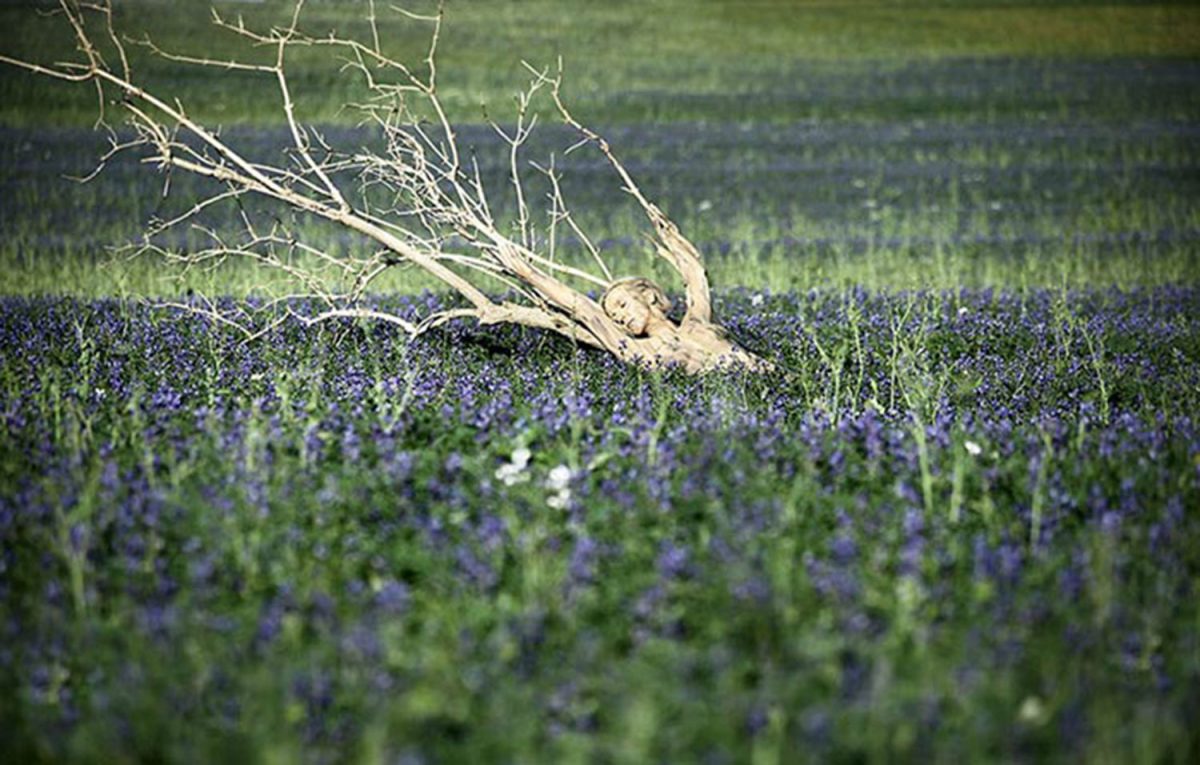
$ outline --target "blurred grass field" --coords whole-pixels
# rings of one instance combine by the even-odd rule
[[[763,111],[741,112],[737,105],[744,95],[795,88],[802,95],[807,74],[869,62],[901,66],[907,61],[965,57],[1193,57],[1200,53],[1200,9],[1190,3],[1042,2],[832,2],[688,0],[590,2],[474,0],[468,3],[448,3],[441,53],[443,96],[457,121],[478,121],[480,104],[507,104],[524,78],[520,60],[549,65],[561,54],[566,62],[571,100],[580,117],[599,122],[762,119],[782,121],[821,115],[821,105],[800,100]],[[186,65],[158,62],[146,70],[148,85],[177,92],[198,118],[226,123],[278,124],[279,116],[273,83],[267,77],[204,73]],[[133,40],[148,35],[166,49],[223,60],[246,53],[240,39],[209,24],[209,3],[135,0],[118,3],[117,25]],[[8,69],[0,71],[0,124],[91,124],[95,106],[87,89],[46,91],[46,83]],[[7,3],[0,10],[5,54],[55,61],[72,54],[72,43],[57,19],[34,12],[49,3]],[[321,123],[353,120],[341,107],[357,93],[322,53],[296,55],[294,77],[304,118]],[[305,29],[369,37],[364,0],[310,2],[305,14]],[[380,37],[386,51],[417,62],[424,53],[428,28],[391,13],[380,3]],[[274,0],[259,3],[223,1],[212,5],[228,18],[243,15],[249,27],[263,28],[286,21],[290,3]],[[134,69],[146,68],[144,51],[134,50]],[[886,117],[886,105],[875,103],[867,112]],[[412,9],[427,12],[433,5],[425,1]]]
[[[643,184],[705,252],[716,284],[788,289],[853,284],[877,288],[1178,283],[1198,272],[1197,126],[1200,115],[1200,9],[1189,3],[835,2],[534,2],[449,2],[440,53],[440,90],[454,120],[467,127],[482,122],[481,103],[502,123],[525,76],[519,62],[549,63],[564,56],[568,99],[578,115],[610,135]],[[149,216],[193,199],[204,187],[173,178],[171,199],[162,200],[163,179],[127,160],[84,187],[62,177],[86,172],[102,146],[89,130],[96,116],[92,90],[55,83],[0,67],[0,261],[7,293],[101,295],[169,294],[190,289],[237,294],[264,290],[260,274],[237,264],[179,279],[158,261],[113,262],[107,251],[136,238]],[[268,78],[152,60],[135,45],[132,60],[150,90],[175,95],[202,121],[240,131],[238,141],[270,159],[286,146],[274,84]],[[656,272],[637,217],[624,201],[613,176],[584,158],[568,169],[573,211],[619,270]],[[266,54],[211,26],[208,3],[118,2],[117,24],[131,40],[148,35],[166,49],[219,59]],[[302,121],[348,132],[358,114],[342,107],[362,96],[355,78],[324,53],[298,51],[291,78]],[[71,42],[44,2],[0,6],[1,52],[46,62],[71,57]],[[302,25],[309,31],[368,36],[365,2],[310,2]],[[428,29],[379,7],[383,47],[409,60],[421,61]],[[288,2],[217,2],[218,12],[260,28],[286,20]],[[311,221],[293,222],[309,240],[336,248],[361,246]],[[408,291],[438,286],[417,273],[398,271],[379,283],[382,291]],[[545,130],[526,158],[541,161],[571,143],[563,134]],[[511,209],[500,161],[493,161],[494,207]],[[469,140],[482,156],[500,151],[494,138],[477,129]],[[339,132],[350,148],[372,141],[369,133]]]

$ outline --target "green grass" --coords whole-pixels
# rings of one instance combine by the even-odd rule
[[[441,91],[456,121],[479,123],[481,102],[501,121],[524,77],[518,61],[548,62],[563,54],[568,72],[567,97],[580,116],[604,129],[643,185],[705,252],[715,283],[784,289],[854,283],[876,288],[1177,283],[1199,272],[1195,243],[1200,227],[1194,129],[1200,117],[1196,57],[1200,52],[1200,10],[1186,3],[906,3],[670,2],[647,3],[475,2],[449,5],[442,48]],[[236,266],[178,281],[162,264],[142,262],[105,267],[104,249],[130,241],[159,207],[185,204],[204,189],[174,177],[170,200],[160,200],[161,180],[128,162],[80,188],[60,176],[86,172],[100,148],[81,132],[44,133],[49,126],[83,129],[96,117],[91,90],[52,82],[0,67],[0,124],[13,127],[0,140],[5,200],[0,207],[0,262],[8,291],[19,294],[142,295],[189,290],[245,295],[261,285],[261,274]],[[194,116],[214,124],[279,129],[278,96],[268,78],[149,60],[135,46],[134,64],[151,90],[179,96]],[[613,178],[584,162],[567,168],[573,211],[621,271],[645,271],[670,279],[646,253],[641,224],[618,194]],[[148,34],[169,49],[226,59],[245,51],[237,37],[211,29],[205,4],[119,3],[117,24],[132,38]],[[293,86],[302,120],[328,126],[354,122],[342,105],[362,95],[332,57],[302,50],[294,55]],[[72,55],[60,19],[41,17],[32,3],[0,8],[3,53],[51,61]],[[305,27],[365,35],[364,2],[312,3]],[[425,38],[421,25],[384,13],[383,39],[390,52],[419,62]],[[284,19],[285,3],[218,3],[225,14],[244,13],[248,24],[266,26]],[[379,282],[379,289],[408,291],[437,286],[417,273],[397,272]],[[320,226],[298,220],[299,231],[314,242],[356,248]],[[553,131],[526,155],[539,161],[569,144]],[[266,157],[276,157],[285,139],[239,134]],[[511,213],[499,164],[491,168],[497,210]]]
[[[569,101],[582,117],[604,128],[643,186],[705,251],[716,284],[784,288],[857,283],[877,288],[1175,283],[1198,273],[1195,242],[1200,223],[1194,126],[1200,117],[1195,58],[1200,51],[1200,10],[1187,4],[809,3],[658,2],[654,3],[475,2],[448,7],[441,68],[443,95],[455,119],[478,124],[483,101],[499,120],[524,77],[518,62],[566,59]],[[80,189],[60,176],[86,172],[100,148],[82,133],[43,133],[47,126],[90,126],[96,107],[91,90],[43,80],[0,67],[0,123],[16,127],[0,139],[6,200],[0,208],[0,265],[11,293],[166,294],[193,289],[243,295],[260,285],[261,275],[240,266],[174,281],[170,270],[149,261],[104,268],[104,249],[134,239],[146,219],[163,205],[183,205],[204,189],[173,178],[171,200],[160,200],[161,180],[129,162]],[[134,48],[134,65],[152,91],[178,95],[196,117],[220,125],[244,123],[277,130],[281,117],[270,79],[153,61]],[[647,256],[639,222],[618,194],[612,177],[583,162],[569,194],[575,214],[594,238],[609,240],[614,267],[669,278]],[[224,59],[243,49],[233,35],[210,31],[204,3],[162,4],[120,3],[117,22],[131,38],[149,34],[167,48]],[[341,105],[362,95],[332,57],[298,50],[292,79],[302,120],[327,126],[354,120]],[[0,8],[4,53],[50,61],[72,55],[60,21],[20,5]],[[365,34],[364,3],[316,3],[305,18],[308,29]],[[419,61],[425,30],[390,15],[381,33],[390,51]],[[243,12],[251,25],[278,23],[286,4],[220,4],[223,13]],[[385,292],[437,286],[417,273],[395,273],[378,283]],[[539,161],[570,143],[554,132],[526,155]],[[512,213],[498,165],[491,167],[496,208]],[[269,158],[287,141],[240,134]],[[332,232],[300,220],[300,231],[317,243],[331,241]]]
[[[543,66],[564,56],[570,97],[580,115],[590,120],[727,119],[738,95],[772,90],[774,82],[803,80],[807,73],[874,63],[962,57],[1192,57],[1200,53],[1200,9],[1185,3],[1127,3],[1072,2],[1024,4],[1005,2],[739,2],[727,0],[668,0],[661,2],[449,2],[442,49],[443,95],[456,120],[477,121],[481,102],[501,110],[524,81],[521,59]],[[228,123],[278,123],[277,98],[270,78],[228,73],[219,78],[184,65],[153,63],[135,49],[134,64],[152,87],[167,86],[201,119]],[[149,35],[166,49],[225,60],[246,53],[242,40],[210,29],[205,2],[169,3],[137,0],[118,4],[118,24],[132,38]],[[87,88],[56,88],[49,98],[46,83],[8,69],[0,69],[0,124],[88,124],[94,117],[94,100]],[[296,54],[293,81],[303,118],[316,122],[355,120],[340,107],[359,92],[338,75],[329,55]],[[38,16],[33,3],[0,8],[1,52],[44,62],[72,56],[72,43],[59,20]],[[365,2],[310,3],[304,27],[320,34],[335,29],[344,34],[366,36]],[[426,30],[387,12],[381,15],[381,37],[387,50],[417,63],[422,56]],[[265,27],[285,21],[288,4],[274,0],[263,4],[215,3],[227,14],[243,13],[249,25]],[[654,95],[692,93],[702,101],[687,108],[661,108]],[[775,108],[753,116],[780,119],[811,114],[802,102],[783,110]]]
[[[661,204],[703,252],[715,286],[786,289],[859,284],[874,289],[1021,286],[1157,285],[1190,282],[1200,272],[1197,155],[1190,131],[1162,117],[1135,130],[1092,121],[1020,123],[977,115],[969,121],[937,122],[902,122],[769,127],[680,125],[626,126],[607,131],[649,196]],[[11,130],[0,140],[0,170],[6,177],[7,200],[0,212],[0,260],[11,294],[170,295],[193,289],[206,293],[242,295],[266,289],[262,273],[242,262],[181,276],[158,259],[123,260],[109,255],[109,248],[137,239],[143,223],[154,215],[181,211],[209,189],[184,175],[172,178],[170,196],[162,196],[163,178],[129,160],[115,165],[90,184],[78,185],[61,176],[85,172],[100,149],[88,133]],[[565,187],[577,221],[598,242],[615,273],[646,273],[677,287],[644,238],[646,226],[610,173],[584,156],[561,160]],[[462,128],[467,143],[478,150],[498,220],[514,217],[497,141],[483,130]],[[285,214],[290,230],[306,242],[340,254],[367,246],[324,223]],[[275,156],[286,140],[280,132],[250,129],[230,134],[230,141],[257,156]],[[379,292],[414,291],[439,286],[416,271],[396,269],[375,284]],[[207,222],[218,229],[236,234],[237,209],[215,209]],[[543,141],[529,148],[531,160],[562,147],[564,135],[547,130]],[[587,256],[564,239],[557,250],[568,261],[587,266]],[[366,133],[332,135],[334,142],[353,148],[369,138]],[[198,248],[203,239],[193,234],[179,243]],[[954,76],[947,69],[929,69],[930,78]],[[535,183],[528,198],[542,199]],[[1086,86],[1098,77],[1077,77]]]
[[[801,289],[858,286],[876,290],[943,289],[1007,286],[1016,288],[1054,286],[1073,288],[1101,285],[1131,287],[1194,283],[1200,270],[1200,255],[1193,246],[1180,245],[1149,259],[1133,247],[1123,254],[1102,254],[1063,248],[1004,258],[988,254],[977,257],[943,247],[901,249],[884,247],[864,252],[818,253],[799,251],[744,253],[708,259],[708,270],[712,283],[721,290],[737,287],[778,291]],[[0,246],[0,263],[4,263],[5,292],[18,295],[71,295],[83,297],[171,297],[194,291],[207,295],[270,296],[294,293],[294,284],[253,265],[231,262],[210,271],[186,271],[145,255],[131,261],[104,253],[62,251],[51,258],[16,254]],[[675,291],[683,291],[676,275],[666,265],[646,253],[628,252],[611,255],[606,260],[615,273],[646,274]],[[381,293],[410,293],[443,289],[442,283],[415,269],[396,269],[377,279],[373,291]],[[562,261],[588,265],[583,256]],[[502,291],[503,287],[495,284],[490,289]]]

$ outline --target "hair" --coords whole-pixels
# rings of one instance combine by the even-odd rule
[[[608,313],[607,302],[611,294],[618,289],[622,288],[629,289],[647,300],[651,305],[655,305],[665,312],[670,310],[672,303],[664,291],[652,280],[642,277],[625,277],[612,282],[602,295],[601,304]]]

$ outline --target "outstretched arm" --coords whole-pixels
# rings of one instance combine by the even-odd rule
[[[656,237],[656,252],[671,264],[683,280],[687,299],[686,320],[711,323],[711,298],[709,281],[698,250],[679,230],[660,208],[646,198],[604,138],[574,118],[561,98],[562,73],[560,64],[559,73],[550,81],[552,96],[563,121],[584,136],[583,143],[594,143],[622,179],[625,189],[640,205],[654,228]]]

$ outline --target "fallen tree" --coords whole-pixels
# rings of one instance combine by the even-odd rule
[[[202,298],[183,305],[255,338],[292,316],[308,324],[353,317],[388,321],[414,336],[455,318],[473,318],[485,325],[511,323],[552,331],[630,362],[652,366],[679,365],[693,373],[734,365],[765,372],[771,364],[736,345],[713,319],[709,282],[698,250],[640,189],[605,139],[575,119],[562,99],[562,61],[554,71],[525,65],[532,79],[518,96],[515,125],[491,124],[506,144],[516,221],[496,221],[477,164],[463,156],[438,91],[438,47],[444,17],[392,9],[431,28],[428,51],[418,68],[383,52],[373,0],[369,4],[370,39],[305,34],[300,25],[305,0],[296,0],[288,24],[261,32],[213,11],[213,24],[272,54],[272,61],[220,60],[165,51],[149,39],[128,41],[115,30],[112,1],[60,0],[59,11],[75,37],[78,61],[43,64],[0,55],[0,61],[55,79],[93,85],[100,101],[98,127],[108,132],[110,144],[96,171],[121,152],[141,151],[145,163],[158,170],[190,173],[216,181],[219,189],[179,214],[150,224],[136,251],[155,253],[192,267],[242,257],[288,277],[300,295],[318,298],[324,309],[305,316],[294,312],[283,298],[266,306],[281,309],[273,322],[255,324]],[[681,276],[687,308],[680,320],[670,318],[671,302],[662,288],[645,277],[615,278],[599,251],[568,211],[555,166],[522,165],[521,151],[538,120],[530,104],[547,95],[557,116],[580,136],[572,150],[588,145],[601,153],[650,224],[655,252]],[[132,74],[128,44],[142,45],[164,59],[214,70],[250,72],[275,80],[290,141],[285,164],[252,161],[218,131],[198,122],[176,98],[147,91]],[[382,133],[385,151],[338,151],[297,118],[287,72],[289,56],[296,48],[336,48],[371,96],[356,107]],[[160,243],[164,232],[193,224],[211,206],[257,196],[355,231],[371,246],[362,252],[334,255],[244,211],[238,241],[206,229],[211,245],[179,252]],[[464,304],[414,321],[362,307],[362,298],[382,273],[401,264],[419,267],[457,293]],[[532,168],[547,178],[549,209],[539,237],[521,177]],[[553,241],[565,229],[587,249],[589,266],[566,264],[555,256]],[[126,133],[114,131],[107,116],[113,109],[123,114]],[[371,204],[368,193],[384,191],[387,205]],[[499,287],[507,297],[493,298],[481,285]],[[354,194],[345,192],[347,178],[353,178]],[[339,287],[328,287],[331,272]]]

